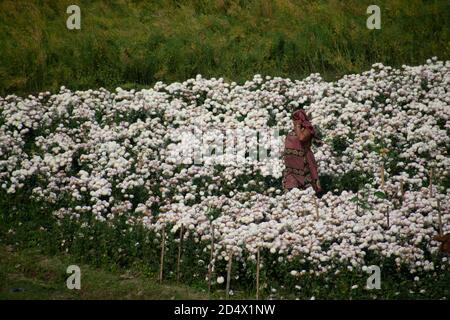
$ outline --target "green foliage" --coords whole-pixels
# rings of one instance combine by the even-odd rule
[[[298,79],[319,71],[328,81],[344,74],[359,72],[378,62],[397,67],[403,64],[418,64],[435,55],[442,59],[449,59],[449,22],[446,13],[450,11],[450,3],[444,0],[428,1],[413,0],[408,2],[383,0],[376,3],[381,7],[382,30],[370,30],[366,29],[366,8],[373,3],[367,0],[336,1],[276,0],[270,1],[240,0],[214,1],[111,1],[105,2],[81,1],[81,30],[67,30],[66,25],[66,8],[73,3],[69,1],[5,0],[0,3],[0,95],[33,93],[45,90],[57,91],[62,84],[74,90],[102,87],[112,89],[120,85],[125,88],[149,86],[160,80],[165,82],[182,81],[198,74],[242,82],[257,74],[280,76]]]
[[[381,199],[387,199],[387,195],[383,192],[380,191],[376,191],[374,194],[375,196]]]
[[[208,299],[207,294],[180,284],[159,284],[156,279],[137,266],[124,270],[109,270],[109,268],[100,268],[87,264],[80,263],[74,255],[59,253],[55,255],[50,255],[37,248],[24,249],[11,245],[0,244],[0,300],[31,299],[35,300],[44,299],[48,300],[61,299],[155,299]],[[67,273],[67,266],[74,264],[75,260],[82,271],[82,290],[68,290],[66,285]],[[18,292],[13,292],[11,288],[22,288],[25,290]]]
[[[346,136],[336,136],[334,137],[333,138],[331,144],[334,152],[338,155],[341,156],[345,150],[346,150],[349,145],[348,140]]]
[[[338,194],[345,190],[350,191],[356,192],[361,189],[364,184],[368,183],[373,180],[373,175],[372,173],[359,170],[352,170],[347,172],[340,176],[334,176],[326,174],[320,175],[319,178],[322,189],[326,192],[330,191],[336,194]]]

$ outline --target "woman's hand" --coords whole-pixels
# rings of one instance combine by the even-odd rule
[[[302,124],[294,124],[294,129],[298,138],[301,142],[308,142],[311,138],[312,136],[310,131],[306,128],[302,126],[300,125]]]

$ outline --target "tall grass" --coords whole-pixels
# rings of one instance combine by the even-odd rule
[[[156,0],[152,1],[112,0],[108,1],[68,0],[1,0],[0,5],[0,95],[31,93],[44,90],[56,91],[62,84],[72,89],[96,88],[102,86],[107,88],[148,86],[159,80],[167,82],[180,81],[199,74],[209,77],[223,77],[228,80],[242,82],[256,73],[294,78],[301,78],[317,71],[327,79],[368,69],[376,61],[394,66],[422,63],[432,55],[447,60],[450,55],[449,18],[450,2],[445,0],[369,0],[316,0]],[[67,30],[66,25],[66,7],[75,3],[80,6],[82,15],[81,30]],[[366,9],[372,3],[381,7],[381,30],[367,30],[366,25]]]

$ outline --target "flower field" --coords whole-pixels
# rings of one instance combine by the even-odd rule
[[[449,279],[450,263],[447,256],[439,252],[439,243],[432,237],[450,232],[449,194],[450,62],[431,58],[423,65],[395,69],[378,63],[360,74],[347,75],[334,82],[326,82],[317,74],[298,80],[256,75],[244,84],[228,83],[221,79],[197,77],[180,83],[157,83],[152,89],[110,92],[104,89],[73,92],[63,87],[56,95],[48,92],[22,98],[12,95],[0,98],[0,207],[7,229],[1,237],[6,241],[15,241],[20,232],[17,228],[27,221],[42,221],[33,238],[40,245],[77,254],[86,259],[100,263],[116,263],[125,266],[140,261],[165,280],[176,279],[205,288],[211,274],[213,290],[224,290],[227,280],[227,268],[231,267],[230,289],[254,291],[258,255],[260,287],[263,297],[329,297],[328,290],[338,291],[333,297],[352,297],[353,290],[365,297],[380,294],[364,289],[370,265],[380,266],[382,280],[389,275],[400,289],[403,282],[408,293],[435,296],[421,279]],[[291,127],[290,113],[302,106],[322,133],[325,145],[312,148],[318,163],[322,187],[328,192],[319,200],[311,188],[283,193],[281,187],[282,157],[252,158],[245,152],[234,154],[209,152],[200,165],[185,155],[197,145],[204,154],[219,134],[231,130],[278,131],[269,139],[243,137],[248,149],[255,146],[274,153]],[[444,284],[436,293],[438,298],[450,298],[449,286]],[[199,142],[186,133],[207,127]],[[399,294],[397,289],[380,295],[389,298]]]

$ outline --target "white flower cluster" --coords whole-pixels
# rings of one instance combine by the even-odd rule
[[[313,200],[315,196],[313,189],[304,190],[295,189],[288,193],[274,197],[255,193],[238,193],[232,198],[221,196],[208,197],[202,203],[191,206],[179,205],[168,205],[172,212],[157,222],[148,224],[149,228],[159,229],[169,223],[175,224],[171,231],[175,234],[181,225],[188,226],[188,230],[184,237],[193,236],[196,242],[211,243],[211,231],[214,227],[215,246],[217,259],[226,259],[231,252],[238,258],[248,256],[254,261],[258,248],[266,249],[272,253],[285,256],[289,262],[296,258],[314,265],[316,274],[333,270],[343,265],[353,268],[365,265],[365,256],[369,251],[383,258],[393,258],[398,267],[405,264],[409,265],[411,272],[434,270],[434,265],[426,255],[438,252],[438,243],[432,240],[436,232],[435,228],[439,223],[437,204],[438,197],[443,203],[448,203],[443,195],[430,198],[426,187],[420,191],[409,191],[405,193],[403,206],[395,210],[389,201],[374,198],[368,199],[375,205],[370,212],[358,212],[355,203],[351,201],[355,194],[345,191],[338,196],[329,193],[323,197],[319,203],[317,216]],[[208,216],[212,207],[219,208],[222,214],[211,222]],[[440,218],[447,222],[444,231],[449,232],[450,215],[447,210]],[[373,193],[380,189],[372,189]],[[389,214],[389,226],[387,220]]]
[[[34,198],[54,204],[67,203],[54,213],[59,217],[93,214],[100,220],[109,220],[119,215],[130,214],[130,223],[141,223],[157,232],[168,224],[174,224],[173,233],[183,224],[200,245],[209,246],[213,225],[217,259],[228,259],[230,252],[239,259],[248,255],[254,260],[257,248],[266,248],[283,262],[298,259],[313,266],[316,273],[326,272],[344,265],[350,269],[365,265],[365,257],[370,251],[380,257],[394,258],[397,265],[408,264],[412,272],[435,269],[429,256],[437,251],[438,243],[432,240],[439,225],[437,202],[439,198],[443,231],[449,233],[448,190],[450,110],[450,61],[439,61],[433,57],[425,65],[395,69],[378,63],[362,74],[348,75],[335,82],[326,82],[316,73],[301,81],[258,75],[243,84],[227,83],[222,79],[205,79],[200,76],[181,83],[166,84],[159,82],[152,89],[110,92],[104,89],[73,92],[62,87],[59,94],[44,93],[23,98],[12,95],[0,99],[0,184],[4,192],[11,194],[29,188]],[[354,192],[328,193],[314,205],[312,188],[282,194],[279,183],[283,167],[282,159],[236,161],[235,157],[218,153],[212,154],[200,165],[194,164],[184,153],[198,144],[184,134],[197,128],[212,128],[217,131],[277,128],[283,133],[278,139],[259,140],[259,148],[270,149],[281,145],[285,134],[291,129],[291,111],[300,105],[324,134],[325,145],[313,149],[321,174],[339,177],[349,172],[364,172],[374,176],[374,181],[366,184],[367,202],[372,209],[358,208]],[[380,189],[380,165],[385,162],[385,190],[388,200],[374,196]],[[433,168],[434,187],[432,195],[422,188],[428,183],[429,168]],[[203,136],[202,148],[206,148],[216,137],[215,133]],[[406,187],[403,201],[397,201],[400,182]],[[258,141],[253,138],[245,142],[254,148]],[[219,213],[211,224],[211,214]]]

